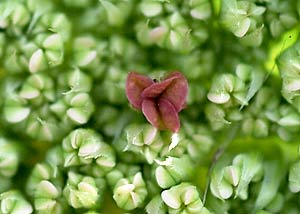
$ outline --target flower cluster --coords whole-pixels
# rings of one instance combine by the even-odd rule
[[[130,213],[135,214],[192,214],[251,213],[260,214],[283,213],[299,213],[300,177],[300,41],[299,37],[300,9],[300,0],[60,0],[0,0],[0,214],[63,214],[67,213],[86,214]]]

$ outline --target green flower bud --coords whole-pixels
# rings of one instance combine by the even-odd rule
[[[52,190],[55,192],[59,191],[58,192],[57,194],[52,193],[48,193],[50,194],[58,196],[60,193],[62,184],[61,175],[61,174],[57,167],[48,163],[39,163],[34,166],[34,167],[31,173],[27,182],[26,189],[27,193],[30,195],[34,195],[37,190],[37,194],[39,194],[40,193],[38,189],[39,186],[42,181],[48,181],[52,184],[47,183],[45,184],[42,184],[41,188],[43,189],[45,187],[42,185],[45,185],[47,188],[50,184],[51,191],[53,188],[57,190]],[[43,196],[43,195],[44,194],[40,195]]]
[[[116,167],[106,175],[106,179],[110,187],[113,189],[117,182],[121,179],[127,177],[132,177],[136,174],[141,171],[141,170],[140,166],[129,164],[131,165],[126,164],[119,162]]]
[[[132,177],[120,179],[116,184],[113,190],[113,197],[118,206],[119,207],[126,210],[131,210],[142,206],[143,205],[148,193],[146,187],[146,186],[141,173],[139,172]]]
[[[68,178],[67,183],[63,191],[63,193],[70,206],[74,207],[75,208],[93,208],[99,206],[98,201],[100,197],[96,181],[93,177],[80,175],[73,172],[69,172],[68,174]]]
[[[263,40],[264,25],[257,27],[256,24],[253,24],[252,28],[250,25],[250,29],[253,31],[250,33],[249,33],[240,39],[241,43],[247,46],[257,47],[261,45]],[[251,29],[254,28],[256,29]]]
[[[252,135],[256,137],[267,137],[269,134],[269,124],[267,120],[265,119],[255,119],[249,118],[245,120],[244,119],[242,126],[242,128],[243,132],[249,135]]]
[[[25,126],[25,130],[26,134],[32,138],[37,140],[51,142],[56,141],[60,139],[66,134],[69,129],[69,127],[62,124],[58,124],[58,122],[56,118],[52,116],[48,116],[49,109],[47,105],[46,107],[45,105],[46,109],[41,109],[41,111],[39,112],[32,113],[27,120]],[[46,110],[46,112],[42,111]]]
[[[231,183],[236,184],[234,183],[239,183],[240,178],[237,178],[235,174],[232,175],[228,175],[229,173],[230,172],[226,172],[226,179],[224,179],[224,170],[220,169],[215,169],[212,174],[211,177],[210,189],[213,195],[218,198],[222,200],[227,199],[231,197],[233,193],[233,188],[231,185]]]
[[[192,185],[187,183],[181,183],[181,184],[174,186],[167,190],[165,190],[161,193],[161,197],[164,202],[168,207],[168,213],[173,214],[185,213],[188,214],[208,214],[210,213],[204,206],[201,200],[198,192],[195,186]]]
[[[26,201],[26,200],[20,192],[16,190],[11,190],[0,194],[0,209],[1,213],[6,214],[16,214],[20,213],[25,214],[31,214],[33,211],[32,207],[29,202]]]
[[[60,85],[61,85],[62,90],[70,90],[70,88],[72,92],[77,92],[75,93],[82,92],[90,92],[92,87],[92,80],[91,76],[88,75],[83,72],[77,68],[74,69],[68,72],[66,72],[59,76],[58,83]],[[64,91],[61,93],[70,93]]]
[[[179,158],[173,157],[167,157],[165,161],[161,161],[155,160],[158,165],[155,170],[155,177],[157,182],[160,187],[165,189],[175,185],[183,181],[187,181],[191,179],[193,175],[193,172],[194,166],[191,160],[188,156],[183,156]]]
[[[29,60],[31,56],[37,49],[37,45],[31,42],[26,41],[26,39],[22,37],[21,39],[17,41],[13,41],[11,44],[7,44],[6,49],[4,56],[3,66],[5,70],[9,73],[19,73],[24,72],[28,70]]]
[[[15,94],[11,94],[5,101],[4,103],[4,107],[3,111],[4,117],[9,123],[18,123],[24,121],[29,115],[31,111],[31,109],[30,108],[26,106],[27,102],[26,100],[20,97]]]
[[[254,98],[253,101],[249,107],[247,107],[242,124],[242,130],[245,134],[250,135],[257,137],[267,137],[272,127],[271,128],[272,123],[277,123],[280,119],[278,111],[280,101],[280,97],[275,93],[274,89],[267,87],[262,87],[257,93]]]
[[[259,154],[253,153],[249,153],[251,154],[242,154],[235,157],[233,161],[233,165],[236,165],[240,167],[241,173],[240,181],[238,185],[235,193],[235,197],[239,197],[244,200],[247,199],[248,195],[248,186],[251,181],[255,181],[260,179],[262,174],[262,162],[261,157]]]
[[[160,153],[160,157],[163,158],[168,158],[169,156],[176,157],[182,157],[187,151],[187,146],[189,142],[183,132],[176,133],[166,132],[161,132],[161,136],[164,143],[165,144]],[[156,160],[160,161],[159,159]]]
[[[0,175],[6,177],[11,177],[15,175],[17,171],[19,164],[20,160],[20,156],[18,147],[17,147],[16,143],[2,137],[0,137],[0,149],[1,147],[0,154]]]
[[[99,0],[103,7],[106,14],[107,20],[107,22],[110,24],[108,25],[119,27],[123,25],[129,14],[132,6],[130,2],[116,1]]]
[[[61,99],[60,99],[55,103],[50,106],[51,111],[57,115],[57,116],[62,118],[63,121],[67,124],[83,124],[87,123],[91,116],[94,110],[94,105],[89,94],[88,93],[78,92],[74,92],[71,88],[71,91],[65,93]]]
[[[47,180],[42,180],[41,182],[37,184],[34,194],[34,206],[36,211],[41,214],[46,213],[52,214],[59,213],[63,213],[63,202],[61,202],[59,198],[61,194],[61,189],[54,185],[54,184]]]
[[[156,43],[161,47],[165,47],[172,50],[188,51],[194,47],[191,43],[191,39],[190,30],[182,16],[178,13],[175,13],[169,17],[166,21],[161,23],[161,25],[151,30],[149,35],[151,40]]]
[[[205,108],[205,114],[209,121],[211,126],[212,130],[219,130],[225,127],[225,125],[230,125],[231,123],[231,122],[227,120],[225,111],[222,107],[215,104],[207,104]]]
[[[61,13],[45,13],[47,14],[42,14],[38,21],[35,25],[30,33],[33,34],[39,34],[42,32],[46,32],[50,30],[51,32],[59,34],[64,42],[68,42],[66,41],[70,38],[71,32],[71,24],[65,14]]]
[[[35,72],[39,71],[44,70],[49,67],[54,67],[58,65],[62,64],[64,57],[64,52],[63,39],[61,35],[57,33],[52,33],[54,34],[38,34],[35,39],[35,43],[38,45],[39,49],[35,50],[33,54],[31,56],[29,60],[29,67],[28,67],[30,72]]]
[[[249,102],[255,95],[262,85],[264,80],[264,74],[261,69],[257,68],[244,64],[238,64],[235,71],[236,75],[230,74],[222,74],[215,76],[213,83],[207,96],[210,101],[216,104],[220,105],[220,107],[212,106],[206,108],[205,110],[207,116],[216,130],[223,128],[227,124],[231,122],[237,121],[241,121],[244,116],[241,110],[244,106],[247,106]],[[258,120],[258,128],[264,125]]]
[[[190,10],[190,14],[192,18],[201,20],[205,20],[211,17],[211,12],[212,14],[211,8],[210,1],[206,0],[190,0],[189,2]]]
[[[32,102],[34,104],[40,105],[42,103],[46,101],[54,101],[55,97],[54,90],[54,86],[53,82],[51,78],[45,75],[41,74],[33,74],[28,77],[25,82],[22,86],[21,90],[19,92],[19,96],[22,98]]]
[[[224,168],[220,167],[216,167],[213,172],[212,175],[210,186],[211,191],[214,196],[221,199],[226,199],[230,198],[233,194],[233,190],[235,190],[235,198],[238,197],[245,201],[248,197],[248,187],[251,181],[256,181],[260,179],[262,175],[262,161],[260,155],[253,153],[247,154],[240,154],[236,156],[233,160],[233,164]]]
[[[55,141],[61,138],[70,128],[70,124],[59,121],[51,111],[47,102],[51,102],[55,98],[53,81],[49,77],[42,74],[32,74],[23,84],[17,79],[7,80],[4,84],[5,93],[10,95],[4,97],[3,116],[8,123],[13,124],[12,129],[28,136],[36,140],[45,141]],[[13,85],[9,85],[12,81],[16,81]]]
[[[22,36],[17,40],[15,42],[14,39],[11,43],[7,44],[7,46],[4,57],[5,60],[3,61],[4,65],[4,69],[10,73],[20,73],[28,71],[29,66],[29,62],[32,55],[38,49],[39,49],[38,45],[32,42],[33,41],[28,41],[26,37]],[[37,64],[39,63],[38,59],[35,63]]]
[[[213,135],[210,130],[209,130],[205,127],[201,125],[190,123],[184,123],[183,126],[187,141],[188,141],[187,146],[187,152],[190,158],[195,162],[199,162],[203,159],[207,157],[206,154],[210,151],[212,147],[215,142]]]
[[[136,36],[138,40],[138,42],[142,44],[143,45],[148,46],[154,44],[154,41],[151,39],[150,34],[151,28],[150,30],[149,25],[148,23],[140,22],[135,26],[136,34]],[[160,36],[165,32],[163,30],[159,31],[157,30],[156,34],[158,35],[156,36]]]
[[[42,49],[39,49],[35,51],[30,58],[29,65],[29,71],[33,73],[39,71],[39,70],[43,70],[47,68],[48,67],[47,62],[47,60],[44,53]]]
[[[146,0],[144,0],[140,3],[139,8],[140,10],[144,16],[149,17],[153,17],[158,15],[162,12],[163,8],[162,4],[158,1]]]
[[[153,163],[155,158],[157,157],[163,146],[163,142],[159,134],[159,131],[154,127],[148,124],[131,124],[126,128],[124,133],[126,137],[127,141],[127,144],[123,151],[131,151],[138,154],[142,154],[150,165]]]
[[[300,124],[300,115],[289,106],[281,106],[280,110],[279,111],[281,115],[281,117],[278,122],[279,125],[286,127],[298,127]]]
[[[82,169],[98,176],[102,176],[109,171],[114,167],[116,163],[115,156],[114,152],[110,146],[103,142],[101,136],[96,133],[92,130],[86,129],[76,129],[69,134],[63,141],[64,165],[65,167],[76,166],[82,166],[87,165]]]
[[[162,7],[170,13],[170,15],[164,18],[158,18],[142,22],[138,22],[136,26],[137,38],[140,43],[146,45],[156,44],[161,47],[166,49],[173,50],[179,52],[190,52],[195,46],[195,38],[197,38],[197,30],[200,27],[195,27],[195,35],[193,34],[194,32],[187,24],[187,22],[184,18],[180,13],[176,5],[172,5],[176,3],[168,4],[163,4],[159,2],[151,1],[143,1],[140,5],[141,12],[145,14],[146,18],[150,15],[151,16],[158,16]],[[200,34],[205,34],[206,29],[199,30]],[[148,7],[146,10],[145,6],[151,4],[150,9]],[[204,40],[207,38],[205,36]]]
[[[8,29],[12,34],[16,35],[20,35],[22,32],[22,28],[28,24],[30,20],[30,13],[26,7],[25,5],[20,2],[16,1],[2,1],[0,5],[0,28]]]
[[[236,36],[243,39],[242,40],[243,43],[248,46],[260,46],[262,39],[262,33],[263,25],[259,23],[261,23],[262,16],[266,9],[265,7],[257,5],[249,1],[225,0],[222,1],[221,14],[221,20],[223,20],[224,26]]]
[[[266,18],[269,24],[270,31],[272,36],[274,37],[278,37],[288,30],[295,26],[298,22],[298,19],[296,10],[296,6],[293,1],[287,1],[283,2],[276,0],[275,1],[271,1],[267,3],[267,11]]]
[[[104,72],[104,68],[105,66],[100,63],[101,54],[103,54],[102,52],[106,47],[106,43],[102,43],[97,41],[94,37],[90,36],[83,36],[75,38],[75,39],[73,43],[73,58],[74,64],[81,68],[88,68],[97,70],[96,72],[98,77],[99,76]]]
[[[146,213],[149,214],[163,214],[167,213],[167,208],[164,203],[160,195],[156,195],[158,196],[153,197],[151,201],[147,204],[146,209]]]
[[[300,118],[300,114],[291,106],[287,105],[280,105],[279,107],[272,109],[272,108],[268,110],[267,114],[266,114],[268,118],[269,119],[276,124],[276,131],[279,137],[286,141],[289,141],[293,139],[297,134],[300,128],[299,123]]]
[[[216,80],[213,84],[207,97],[213,102],[220,104],[227,103],[231,97],[229,95],[235,98],[237,102],[243,106],[248,105],[248,102],[255,94],[262,85],[264,78],[264,74],[261,69],[257,68],[244,64],[237,64],[235,72],[236,76],[230,74],[226,74],[218,76],[216,76]],[[249,88],[246,86],[249,85]]]
[[[213,84],[207,96],[210,101],[217,104],[224,104],[230,102],[232,98],[233,100],[234,98],[238,99],[236,100],[237,102],[241,101],[241,104],[245,105],[248,103],[243,102],[242,97],[245,97],[245,92],[246,88],[244,83],[242,80],[235,76],[231,74],[223,74],[215,77],[214,81],[213,79]]]

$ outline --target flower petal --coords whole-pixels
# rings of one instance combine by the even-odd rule
[[[152,98],[157,97],[162,94],[164,90],[166,90],[171,83],[176,79],[179,78],[176,76],[172,76],[174,77],[167,78],[160,82],[156,83],[155,83],[145,89],[142,93],[142,97],[147,98]]]
[[[178,113],[172,103],[166,99],[162,98],[160,98],[158,102],[158,107],[160,115],[160,116],[165,127],[170,130],[174,132],[178,132],[180,128],[180,123],[178,115]]]
[[[130,72],[128,75],[126,83],[126,95],[129,101],[133,107],[140,109],[142,108],[142,99],[141,94],[143,90],[149,86],[154,83],[152,79],[146,76],[139,74],[135,72]]]
[[[165,127],[162,122],[159,111],[158,112],[157,104],[154,99],[151,99],[147,98],[143,100],[142,105],[142,111],[149,123],[153,126],[159,129],[165,129]]]
[[[185,107],[186,100],[188,93],[188,83],[185,77],[179,72],[173,72],[166,78],[170,79],[174,79],[172,78],[176,77],[170,84],[167,88],[163,93],[161,97],[168,100],[172,103],[178,113],[180,111]]]

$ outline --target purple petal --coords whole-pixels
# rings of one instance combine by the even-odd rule
[[[173,79],[173,80],[168,86],[161,96],[161,98],[162,98],[166,99],[172,103],[178,113],[180,111],[185,107],[186,100],[188,93],[188,83],[185,77],[179,72],[173,72],[166,78]],[[175,79],[173,78],[176,77]]]
[[[174,107],[171,102],[170,103],[167,99],[161,98],[160,98],[158,102],[158,106],[161,118],[165,127],[170,130],[177,133],[180,128],[180,123],[178,115],[178,113]]]
[[[148,87],[152,84],[154,83],[152,79],[146,76],[139,74],[135,72],[130,72],[128,75],[126,83],[126,95],[128,99],[132,106],[138,109],[141,109],[142,107],[142,99],[141,95],[144,89]]]
[[[157,104],[154,99],[151,99],[147,98],[143,100],[142,105],[142,111],[149,123],[153,126],[159,129],[165,129],[164,125],[163,124],[160,117],[160,114],[157,108]]]
[[[169,85],[176,79],[179,77],[175,76],[174,77],[168,78],[160,82],[156,83],[153,84],[145,89],[142,93],[142,97],[147,98],[152,98],[157,97],[162,94],[164,90],[166,90]]]

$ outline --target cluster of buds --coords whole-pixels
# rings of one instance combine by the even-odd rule
[[[199,20],[205,20],[210,17],[211,13],[210,3],[206,0],[202,1],[189,1],[182,5],[178,4],[180,3],[165,1],[160,1],[144,0],[139,5],[139,12],[144,20],[137,23],[136,28],[136,35],[139,42],[145,45],[151,45],[155,44],[162,48],[178,52],[189,52],[195,48],[199,44],[195,44],[195,40],[201,41],[201,43],[206,41],[208,35],[206,26]],[[188,8],[186,9],[191,12],[188,15],[178,12],[179,7]],[[194,19],[199,21],[193,25],[189,25],[188,19]]]
[[[38,140],[47,141],[59,140],[69,130],[75,125],[88,123],[87,122],[94,110],[94,105],[88,92],[91,90],[91,78],[76,68],[75,70],[68,72],[63,75],[55,82],[53,77],[48,74],[40,73],[32,74],[27,78],[25,82],[13,83],[17,86],[11,85],[13,80],[8,80],[4,89],[9,96],[5,97],[3,112],[5,118],[7,122],[14,125],[14,129],[22,129],[26,135]]]
[[[249,102],[253,97],[259,89],[263,83],[264,79],[264,75],[260,68],[254,68],[248,65],[240,64],[236,66],[235,74],[224,74],[216,75],[214,79],[213,83],[207,95],[208,99],[213,103],[206,106],[205,112],[214,130],[218,130],[223,128],[227,124],[231,124],[231,122],[235,122],[243,120],[243,114],[242,109],[249,104]]]

